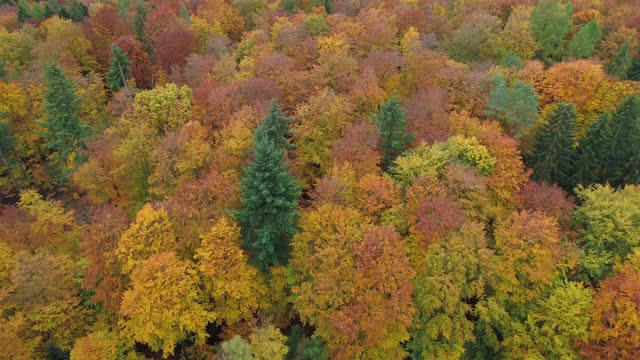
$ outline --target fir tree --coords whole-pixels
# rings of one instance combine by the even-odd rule
[[[380,145],[384,152],[383,163],[383,167],[386,171],[393,162],[414,140],[414,134],[406,134],[406,127],[408,120],[405,115],[406,111],[402,108],[399,100],[395,95],[381,103],[377,112],[372,115],[372,119],[378,124],[380,132]]]
[[[584,25],[571,41],[568,46],[569,56],[576,58],[587,58],[591,56],[602,38],[602,32],[597,21],[594,19]]]
[[[63,71],[57,63],[52,63],[46,66],[47,89],[44,101],[46,120],[38,124],[48,131],[42,133],[47,148],[53,151],[52,158],[64,167],[61,170],[61,178],[64,179],[69,166],[68,161],[71,155],[84,146],[84,141],[91,132],[91,127],[81,122],[77,116],[80,109],[80,99],[76,94],[76,86],[74,82],[67,78]]]
[[[575,139],[576,113],[573,105],[566,103],[559,103],[556,108],[549,116],[548,121],[536,135],[533,153],[533,162],[534,176],[537,180],[545,182],[550,184],[557,183],[566,190],[570,190],[572,184],[570,180],[575,154],[573,147]]]
[[[636,158],[640,149],[640,97],[633,95],[625,99],[612,116],[611,123],[610,140],[608,146],[608,156],[606,160],[606,180],[611,184],[615,186],[624,186],[626,179],[633,179],[637,170],[635,167],[637,164]]]
[[[516,82],[512,88],[508,87],[500,74],[495,77],[495,86],[489,95],[487,103],[487,108],[485,112],[488,116],[494,117],[502,123],[518,139],[536,120],[538,116],[538,109],[537,105],[538,97],[530,84],[526,84],[521,81]]]
[[[638,81],[640,81],[640,51],[638,51],[636,56],[634,57],[632,61],[627,75],[629,80]]]
[[[585,188],[594,183],[603,182],[603,170],[605,166],[604,160],[609,150],[607,148],[609,142],[610,130],[610,113],[604,113],[589,128],[585,136],[579,141],[576,153],[576,159],[571,180],[573,187],[582,184]]]
[[[0,61],[0,80],[5,81],[6,81],[7,75],[6,65],[5,61],[1,60]]]
[[[116,91],[123,87],[127,87],[127,81],[131,75],[131,72],[129,67],[131,64],[126,53],[123,53],[121,49],[117,46],[113,46],[113,56],[111,59],[111,63],[109,72],[107,74],[107,79],[109,83],[112,90]]]
[[[262,120],[259,126],[263,128],[266,132],[269,139],[273,142],[276,147],[288,150],[292,149],[293,145],[288,140],[293,134],[289,128],[290,118],[285,116],[277,100],[273,99],[271,103],[266,116]]]
[[[147,14],[147,10],[141,5],[136,6],[136,11],[134,19],[134,31],[136,39],[137,40],[144,45],[146,51],[150,58],[153,56],[153,50],[147,40],[145,32],[145,23]]]
[[[631,66],[631,61],[629,53],[630,47],[629,43],[625,43],[619,50],[614,57],[611,62],[611,63],[606,66],[606,69],[609,74],[619,79],[623,80],[627,79],[628,73]]]
[[[23,22],[30,18],[30,6],[27,0],[19,0],[18,3],[18,8],[17,17],[19,22]]]
[[[190,17],[189,11],[185,4],[181,2],[180,5],[180,16],[185,23],[185,24],[190,25],[194,24]]]
[[[572,29],[571,15],[572,13],[572,6],[570,3],[566,4],[559,0],[541,0],[534,8],[531,14],[530,24],[529,28],[536,38],[540,46],[541,58],[548,63],[554,63],[562,60],[566,51],[565,46],[566,42],[565,37]]]
[[[49,18],[60,14],[62,8],[58,2],[58,0],[46,0],[45,4],[44,13],[45,18]]]
[[[14,187],[15,187],[20,191],[15,172],[16,164],[19,160],[18,153],[16,149],[18,143],[16,138],[11,131],[8,122],[3,120],[4,114],[0,112],[0,153],[1,165],[5,168]]]
[[[69,0],[67,7],[62,8],[60,11],[60,15],[65,18],[72,20],[74,22],[82,22],[88,15],[88,9],[86,5],[76,0]]]
[[[295,177],[287,172],[288,167],[284,159],[285,150],[281,145],[277,145],[273,138],[272,127],[261,124],[256,130],[254,138],[254,161],[245,169],[245,176],[241,183],[242,201],[241,209],[235,213],[241,228],[245,246],[250,252],[254,261],[263,271],[267,271],[271,266],[285,264],[288,258],[289,250],[289,243],[296,230],[295,222],[298,217],[297,206],[297,200],[300,190]]]

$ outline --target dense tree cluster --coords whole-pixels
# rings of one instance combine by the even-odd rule
[[[0,0],[0,359],[407,359],[640,359],[640,32],[640,6],[635,1],[531,0],[404,0],[366,1],[344,0]]]

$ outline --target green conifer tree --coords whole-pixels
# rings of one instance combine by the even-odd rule
[[[126,53],[123,53],[121,49],[117,46],[113,46],[113,55],[111,59],[111,63],[109,72],[107,74],[107,79],[109,83],[112,90],[116,91],[123,87],[127,87],[127,81],[131,75],[130,67],[131,63]]]
[[[630,66],[628,73],[628,79],[631,80],[636,81],[640,81],[640,51],[638,51],[636,56],[633,59]]]
[[[592,55],[596,47],[600,42],[602,38],[602,32],[598,23],[595,19],[593,19],[582,27],[570,42],[568,48],[569,56],[576,58],[587,58]]]
[[[297,206],[297,201],[300,191],[296,178],[288,172],[288,166],[284,159],[285,148],[281,145],[285,134],[274,134],[273,127],[262,124],[257,127],[254,137],[254,161],[245,169],[245,176],[241,183],[241,209],[235,213],[241,228],[245,247],[249,250],[253,260],[264,272],[272,266],[284,264],[288,261],[289,243],[296,230],[295,222],[298,217]],[[271,111],[266,119],[271,118]]]
[[[530,84],[526,84],[521,81],[516,82],[512,88],[507,87],[505,82],[501,75],[497,75],[494,80],[495,86],[489,95],[487,103],[486,116],[494,117],[498,120],[518,139],[538,118],[538,109],[537,105],[538,97],[535,93],[533,88]]]
[[[573,187],[582,184],[585,188],[594,183],[600,183],[604,181],[603,170],[606,165],[604,161],[608,152],[608,148],[610,133],[610,113],[604,113],[590,127],[587,131],[586,135],[579,141],[577,151],[572,178]]]
[[[391,96],[388,100],[381,103],[377,112],[372,115],[373,121],[378,124],[380,132],[380,145],[384,152],[383,163],[383,168],[386,170],[393,162],[407,147],[413,143],[414,139],[414,134],[406,134],[406,127],[408,120],[405,115],[407,111],[401,107],[400,100],[395,96]]]
[[[612,60],[611,63],[606,66],[606,69],[609,74],[622,80],[627,80],[629,70],[631,66],[631,59],[629,54],[630,48],[629,43],[625,43],[618,51]]]
[[[273,141],[275,146],[282,149],[289,150],[293,148],[293,145],[288,140],[293,134],[289,128],[290,118],[285,116],[280,105],[275,98],[271,103],[266,116],[262,120],[259,126],[263,128],[267,132],[267,136]]]
[[[46,66],[47,89],[44,100],[44,105],[46,120],[37,124],[48,131],[41,133],[45,141],[46,148],[53,151],[52,159],[61,165],[59,179],[64,180],[68,174],[70,156],[85,145],[84,141],[91,132],[91,127],[81,122],[77,115],[80,110],[80,99],[76,93],[76,86],[74,82],[67,78],[63,71],[57,63],[52,63]]]
[[[17,17],[19,22],[23,22],[27,20],[30,16],[29,17],[30,11],[30,6],[27,0],[19,0],[18,3],[18,8]]]
[[[18,143],[16,138],[11,131],[9,126],[9,122],[3,120],[4,114],[0,113],[0,173],[1,175],[5,170],[8,175],[13,187],[20,191],[20,189],[16,173],[17,163],[19,159],[18,153],[16,149]]]
[[[559,103],[554,111],[549,115],[548,121],[536,135],[533,153],[533,160],[534,178],[549,184],[557,183],[565,189],[570,191],[572,183],[570,179],[573,167],[573,161],[575,158],[575,151],[573,147],[575,140],[576,114],[574,105],[566,103]]]
[[[572,29],[571,15],[572,13],[572,3],[564,3],[562,0],[541,0],[534,8],[531,14],[530,24],[529,28],[536,38],[540,46],[540,54],[542,59],[549,64],[551,64],[562,60],[566,52],[566,41],[565,37]]]
[[[194,24],[190,17],[189,11],[185,4],[182,1],[180,4],[180,16],[185,23],[185,24],[190,25]]]
[[[640,97],[637,95],[631,95],[618,107],[611,120],[611,127],[606,164],[607,165],[605,179],[611,184],[615,186],[623,186],[627,180],[635,178],[636,167],[637,163],[636,158],[640,149]]]

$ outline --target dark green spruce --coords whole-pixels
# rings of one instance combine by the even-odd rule
[[[274,101],[268,113],[256,130],[254,137],[254,159],[245,170],[245,175],[241,183],[241,209],[234,213],[240,225],[245,247],[249,252],[253,261],[261,270],[266,272],[272,266],[286,264],[289,255],[290,241],[296,231],[296,221],[299,216],[297,209],[297,199],[300,193],[300,188],[295,177],[288,172],[288,165],[285,160],[285,148],[289,147],[287,137],[291,135],[287,125],[288,119],[282,115],[278,105]]]
[[[556,183],[565,189],[570,191],[572,183],[570,179],[572,171],[575,154],[573,147],[575,140],[576,114],[574,105],[566,103],[559,103],[554,111],[549,115],[548,121],[536,135],[533,156],[534,179],[551,184]]]
[[[387,100],[381,103],[377,112],[372,115],[373,121],[378,124],[380,135],[380,146],[384,152],[383,163],[383,168],[386,170],[400,154],[412,144],[414,140],[414,135],[405,133],[408,120],[405,115],[406,111],[402,107],[397,96],[393,96]]]

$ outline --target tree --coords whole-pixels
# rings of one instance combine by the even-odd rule
[[[609,142],[607,148],[605,179],[611,184],[615,186],[622,186],[628,183],[640,183],[640,179],[637,174],[640,170],[640,162],[638,162],[638,154],[640,151],[640,97],[637,95],[631,95],[623,101],[621,105],[617,108],[611,119]]]
[[[572,29],[571,17],[572,13],[572,3],[565,4],[562,0],[540,0],[532,10],[529,28],[536,38],[540,46],[540,54],[543,60],[548,63],[553,63],[561,61],[566,52],[565,48],[566,42],[565,37]]]
[[[388,169],[392,163],[407,147],[413,143],[414,134],[406,134],[406,127],[408,120],[405,116],[406,112],[401,106],[399,98],[393,95],[392,97],[380,104],[378,111],[372,115],[372,120],[378,124],[380,131],[380,146],[384,152],[382,164],[384,169]]]
[[[620,48],[610,63],[606,67],[606,71],[611,75],[621,80],[626,80],[628,77],[628,73],[632,63],[629,52],[630,50],[630,44],[625,42]]]
[[[118,353],[116,340],[114,338],[113,334],[103,331],[93,332],[76,340],[75,344],[70,353],[70,360],[81,360],[89,358],[100,360],[114,360],[118,359]]]
[[[272,325],[268,325],[255,330],[250,336],[250,342],[251,352],[255,360],[284,360],[289,350],[286,344],[287,337],[277,328]]]
[[[285,116],[280,105],[276,99],[273,99],[270,104],[268,111],[264,118],[260,122],[259,126],[265,128],[266,136],[274,142],[274,144],[277,148],[281,148],[285,150],[289,150],[293,148],[293,145],[288,140],[293,134],[289,128],[289,126],[291,119]]]
[[[18,143],[16,138],[11,131],[9,126],[9,122],[1,121],[2,114],[0,114],[0,158],[2,162],[0,169],[7,171],[12,187],[19,191],[20,191],[20,184],[16,171],[20,166],[20,162],[19,153],[17,147]]]
[[[314,335],[326,342],[333,358],[385,358],[390,359],[403,358],[406,354],[400,344],[409,338],[408,330],[414,310],[411,299],[413,270],[410,266],[402,238],[392,226],[374,226],[357,210],[337,204],[326,204],[307,214],[301,219],[300,232],[294,237],[291,264],[291,282],[294,306],[303,321],[315,327]]]
[[[235,335],[233,338],[222,343],[222,359],[227,360],[253,360],[254,358],[251,352],[251,348],[248,342],[239,335]]]
[[[586,280],[595,284],[611,275],[615,265],[624,262],[634,248],[640,245],[640,219],[636,216],[640,210],[640,197],[637,185],[629,185],[617,191],[607,185],[598,185],[579,190],[577,196],[581,204],[573,214],[574,224],[579,232],[577,243],[585,253],[581,258],[580,275]]]
[[[571,191],[572,182],[570,181],[575,155],[575,151],[573,147],[575,140],[575,135],[576,115],[574,105],[566,103],[559,103],[556,108],[549,116],[546,122],[536,135],[533,153],[532,167],[534,170],[534,178],[540,181],[550,184],[557,183],[567,191]]]
[[[240,210],[236,212],[236,217],[241,227],[245,247],[249,250],[256,264],[265,272],[271,266],[287,263],[289,248],[289,242],[296,230],[295,221],[298,217],[297,209],[297,198],[300,192],[295,177],[287,172],[288,165],[284,160],[284,149],[276,145],[277,141],[282,144],[280,137],[286,134],[273,134],[273,129],[259,124],[254,137],[254,160],[245,170],[245,176],[241,181],[242,204]]]
[[[131,64],[126,53],[123,53],[119,47],[114,45],[112,48],[113,52],[113,56],[111,59],[111,66],[109,71],[107,74],[107,79],[113,91],[116,91],[123,87],[127,87],[127,81],[131,75],[131,72],[129,67]]]
[[[533,88],[530,84],[526,84],[521,81],[517,81],[513,87],[508,87],[501,75],[497,75],[494,80],[495,86],[489,95],[487,102],[486,115],[497,118],[516,138],[520,137],[537,120],[538,114],[538,106],[537,108],[538,97],[534,92]]]
[[[640,271],[629,266],[624,266],[619,273],[603,282],[594,299],[594,305],[590,314],[592,319],[587,340],[582,345],[580,353],[586,358],[594,358],[610,360],[617,359],[632,359],[640,357],[640,335],[638,331],[640,327]]]
[[[482,271],[482,264],[487,262],[491,253],[486,247],[485,238],[481,224],[469,224],[461,227],[453,234],[438,239],[433,243],[424,257],[425,270],[418,273],[414,281],[415,290],[413,297],[416,303],[417,311],[413,321],[412,338],[408,345],[413,359],[451,359],[460,358],[465,351],[464,344],[475,340],[473,332],[474,323],[470,320],[474,308],[467,299],[480,298],[484,295],[483,284],[485,280]]]
[[[602,32],[598,23],[597,20],[593,19],[583,26],[569,43],[568,46],[568,52],[570,57],[577,58],[587,58],[591,56],[602,38]]]
[[[587,187],[594,183],[599,183],[604,182],[604,172],[607,166],[606,160],[609,151],[608,149],[610,134],[610,120],[611,114],[606,113],[601,115],[599,119],[591,125],[584,137],[579,140],[576,152],[576,158],[573,169],[572,181],[572,186],[579,185]]]
[[[196,344],[203,344],[207,336],[205,328],[211,317],[202,300],[202,295],[198,285],[200,281],[194,266],[190,261],[178,259],[174,252],[163,252],[154,255],[135,268],[131,275],[131,289],[124,293],[121,307],[119,324],[122,328],[122,332],[130,342],[135,341],[146,344],[154,351],[162,350],[162,354],[165,359],[173,354],[176,344],[187,339],[194,340]]]
[[[174,130],[178,130],[188,119],[192,104],[192,90],[184,84],[181,88],[171,82],[163,86],[158,86],[151,90],[142,91],[136,95],[133,108],[135,115],[141,122],[146,124],[159,134],[163,134],[167,131]]]
[[[56,63],[52,63],[46,66],[47,90],[44,101],[46,120],[37,123],[48,131],[42,133],[47,148],[54,151],[53,157],[56,162],[61,163],[64,167],[61,171],[60,178],[65,179],[67,175],[67,170],[70,161],[78,150],[85,147],[85,140],[93,130],[90,126],[81,122],[78,116],[82,100],[77,96],[75,83],[66,77],[61,67]]]
[[[640,51],[638,51],[636,55],[633,59],[629,68],[628,73],[628,79],[631,80],[636,81],[640,81]]]
[[[134,221],[119,239],[115,253],[116,258],[120,261],[122,270],[124,274],[128,274],[138,265],[156,253],[162,251],[169,251],[176,250],[177,246],[176,239],[166,211],[162,209],[156,210],[148,203],[137,213]]]
[[[195,257],[198,261],[197,267],[202,275],[206,294],[212,299],[212,317],[217,324],[232,325],[243,319],[249,319],[260,307],[267,291],[263,284],[258,270],[246,263],[247,258],[240,247],[241,243],[240,229],[230,219],[223,217],[202,238],[201,246],[197,249]]]

